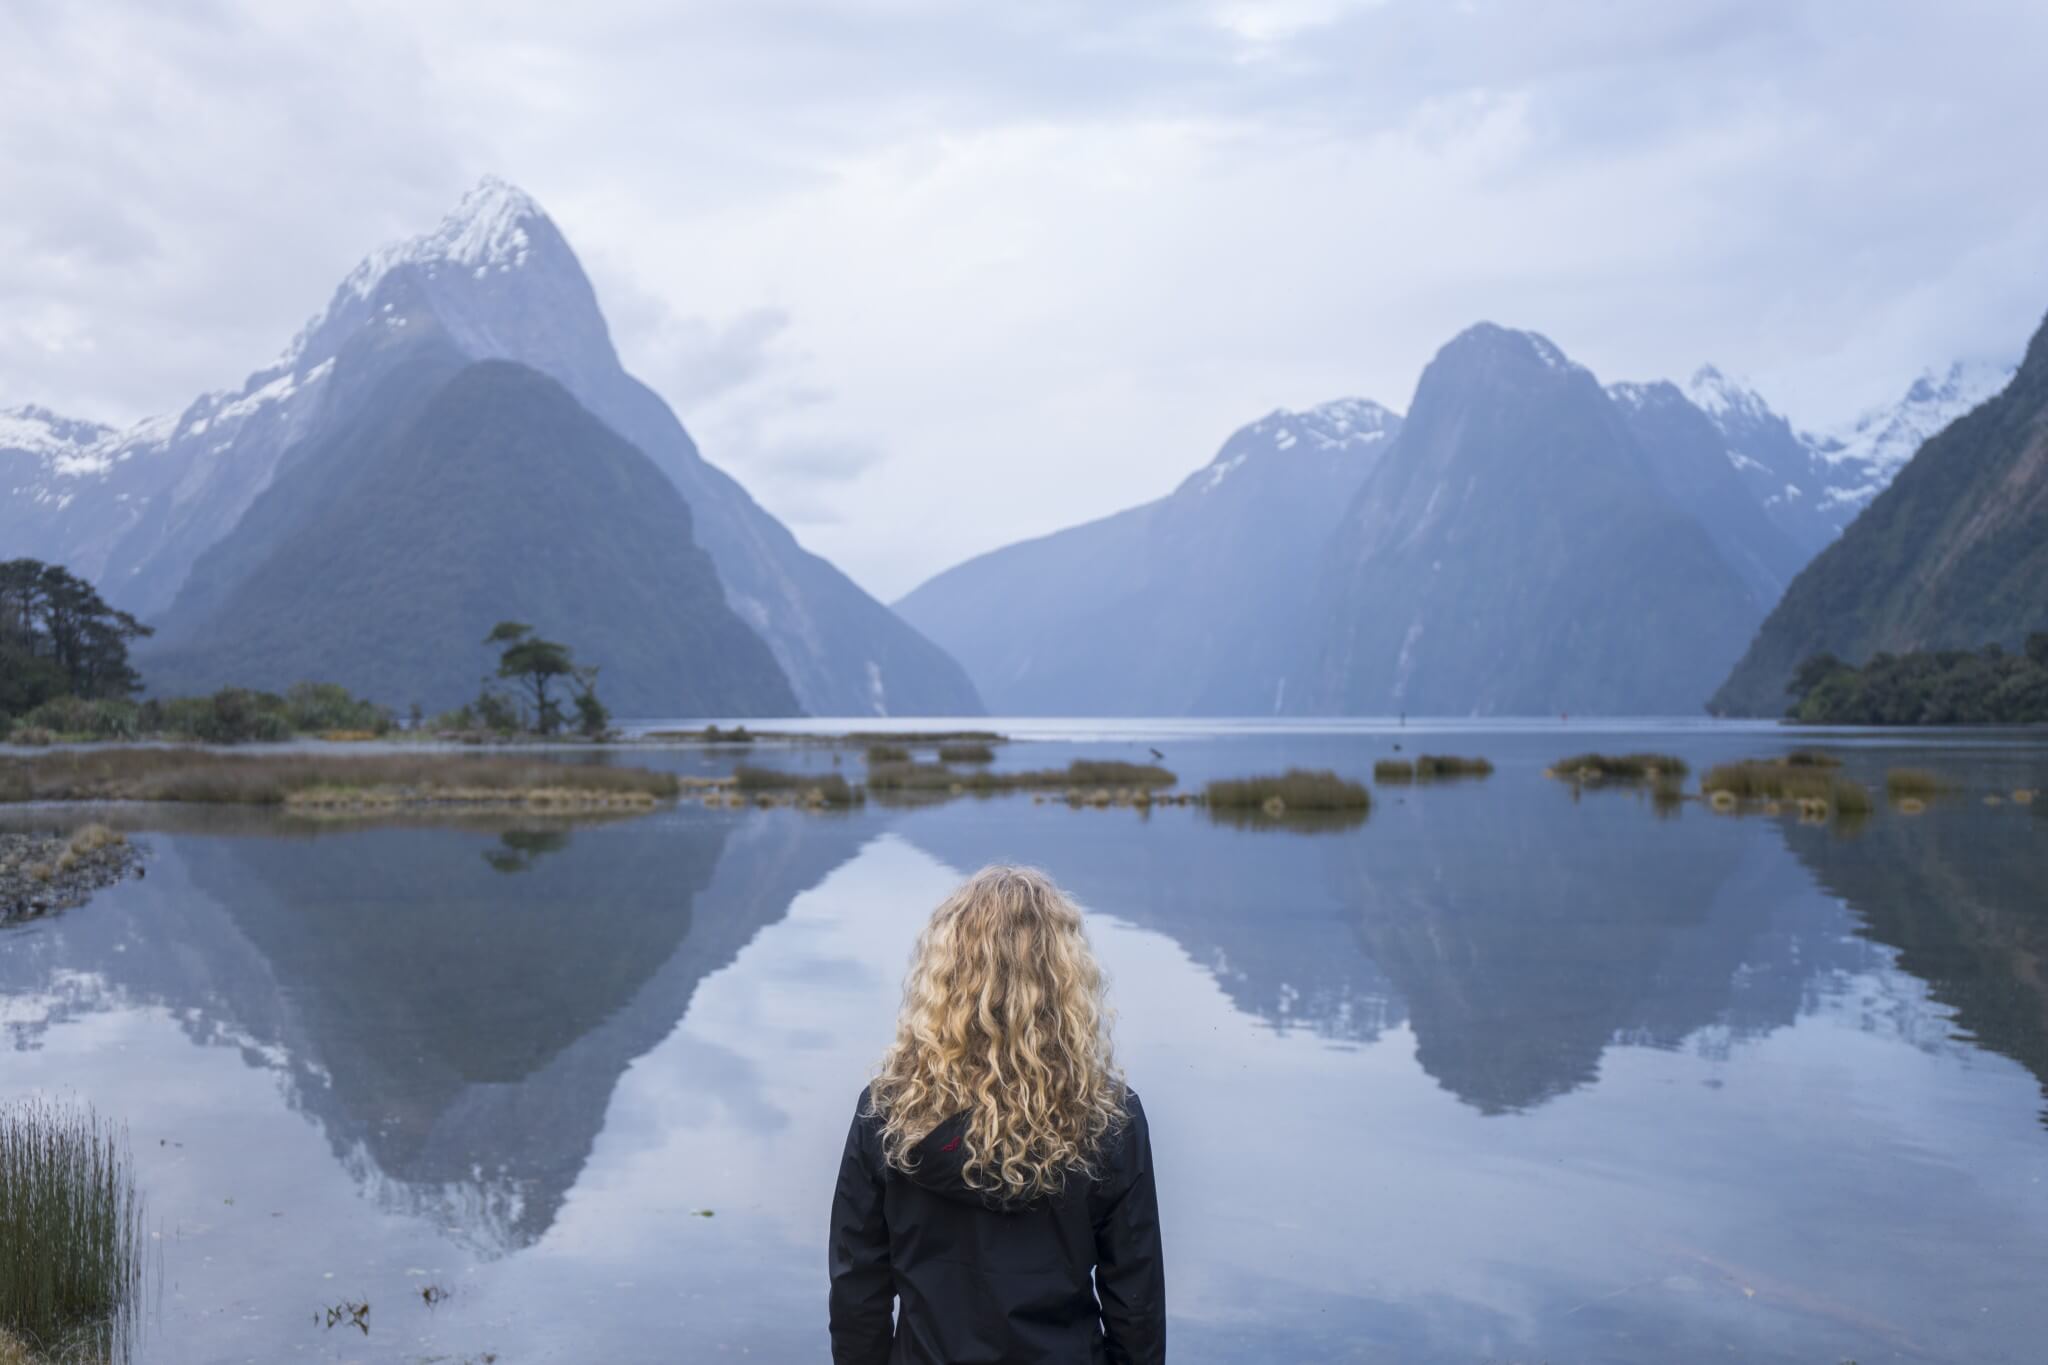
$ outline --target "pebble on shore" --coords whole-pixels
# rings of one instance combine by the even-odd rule
[[[0,833],[0,923],[14,923],[81,904],[99,889],[119,881],[139,869],[140,853],[120,834],[101,825],[88,825],[70,834]]]

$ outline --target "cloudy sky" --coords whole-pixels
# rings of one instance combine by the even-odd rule
[[[1261,412],[1357,393],[1402,409],[1434,348],[1477,318],[1542,330],[1606,379],[1682,376],[1706,359],[1748,376],[1801,425],[1828,426],[1956,358],[2014,358],[2048,305],[2048,192],[2040,145],[2048,8],[2028,0],[1079,0],[1001,5],[910,0],[500,0],[487,7],[416,0],[4,2],[0,24],[0,407],[29,400],[101,420],[135,420],[239,379],[275,354],[370,246],[430,227],[481,173],[498,172],[535,194],[585,259],[629,365],[669,398],[706,448],[814,547],[886,598],[968,554],[1159,495]]]

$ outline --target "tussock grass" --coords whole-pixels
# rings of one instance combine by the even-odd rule
[[[991,795],[1010,791],[1078,788],[1111,790],[1125,788],[1152,790],[1174,785],[1176,776],[1162,767],[1111,760],[1075,759],[1066,768],[1003,772],[958,770],[944,763],[903,762],[871,766],[866,781],[872,791],[911,795],[960,794]]]
[[[1329,770],[1311,770],[1295,768],[1282,774],[1210,781],[1205,787],[1205,801],[1211,808],[1229,810],[1255,810],[1274,818],[1293,812],[1367,811],[1371,804],[1370,792],[1363,784],[1346,779]]]
[[[21,1360],[29,1343],[103,1360],[123,1356],[143,1276],[142,1216],[125,1134],[89,1109],[31,1099],[0,1108],[0,1330],[12,1335]]]
[[[1783,756],[1781,761],[1788,766],[1815,768],[1839,768],[1842,762],[1839,757],[1821,751],[1809,750],[1795,750]]]
[[[1908,797],[1916,797],[1923,800],[1955,790],[1953,783],[1928,770],[1908,767],[1887,768],[1885,779],[1887,795],[1895,801]]]
[[[943,731],[853,731],[842,737],[847,743],[889,743],[918,747],[950,743],[963,743],[994,744],[1007,742],[1007,737],[999,733],[982,730],[947,730]]]
[[[262,805],[424,804],[491,800],[559,804],[567,792],[585,801],[599,796],[659,800],[676,796],[680,785],[673,775],[631,767],[553,762],[545,759],[451,753],[342,756],[311,754],[244,755],[171,748],[118,748],[0,758],[0,802],[76,800],[130,800]]]
[[[818,774],[740,764],[734,771],[734,785],[742,796],[728,804],[741,805],[748,796],[759,804],[777,804],[778,796],[790,802],[813,806],[850,806],[862,800],[862,793],[838,773]]]
[[[994,751],[989,744],[981,742],[968,743],[952,743],[940,745],[937,752],[940,763],[988,763],[994,760]]]
[[[1424,754],[1415,759],[1416,778],[1423,780],[1434,780],[1489,776],[1495,771],[1490,761],[1482,757],[1472,758]]]
[[[1400,784],[1414,782],[1416,775],[1416,766],[1414,762],[1403,759],[1382,759],[1375,762],[1373,770],[1374,781],[1384,784]]]
[[[866,750],[866,761],[871,764],[895,763],[906,762],[911,758],[909,749],[901,745],[886,743],[876,743],[868,746]]]
[[[1874,808],[1869,790],[1861,784],[1841,777],[1822,765],[1796,766],[1776,759],[1740,761],[1713,766],[1701,779],[1701,789],[1716,810],[1729,810],[1750,803],[1783,803],[1797,806],[1802,820],[1826,820],[1829,816],[1862,817]]]
[[[1557,778],[1582,782],[1654,782],[1666,776],[1684,777],[1691,770],[1685,761],[1673,755],[1640,752],[1620,755],[1585,753],[1564,758],[1553,764],[1549,772]]]

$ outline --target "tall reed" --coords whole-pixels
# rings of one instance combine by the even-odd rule
[[[43,1355],[115,1360],[127,1358],[143,1277],[142,1212],[125,1133],[89,1108],[30,1098],[0,1108],[0,1327]]]

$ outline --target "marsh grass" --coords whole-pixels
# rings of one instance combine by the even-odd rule
[[[0,1107],[0,1329],[43,1357],[76,1356],[105,1360],[125,1358],[132,1338],[133,1317],[143,1280],[142,1214],[125,1133],[86,1108],[33,1099]]]
[[[1346,779],[1329,770],[1311,770],[1295,768],[1282,774],[1210,781],[1205,787],[1204,802],[1214,810],[1257,811],[1271,819],[1294,813],[1364,812],[1370,810],[1371,796],[1365,785]]]
[[[988,743],[952,743],[940,745],[937,751],[938,760],[942,763],[988,763],[994,760],[994,751]]]
[[[753,797],[758,804],[774,804],[779,795],[791,802],[814,806],[846,807],[862,801],[862,792],[838,773],[820,774],[742,764],[734,770],[734,785],[743,798],[731,804],[742,804],[746,797]]]
[[[559,763],[544,759],[455,753],[342,756],[297,753],[244,755],[178,748],[115,748],[0,758],[0,801],[127,800],[259,805],[368,806],[494,802],[550,805],[602,799],[647,802],[675,797],[681,786],[674,775],[625,766]]]
[[[901,745],[885,743],[875,743],[867,747],[865,757],[869,764],[897,763],[909,761],[911,755],[909,749]]]
[[[1842,760],[1838,757],[1821,751],[1809,750],[1795,750],[1784,755],[1781,761],[1787,766],[1813,768],[1840,768]]]
[[[1674,755],[1641,752],[1619,755],[1585,753],[1561,759],[1549,769],[1551,775],[1564,780],[1586,783],[1611,782],[1655,782],[1666,777],[1683,777],[1689,773],[1689,764]]]
[[[1415,759],[1415,773],[1418,780],[1438,780],[1464,778],[1482,778],[1492,775],[1494,768],[1490,761],[1482,757],[1461,757],[1424,754]]]
[[[1887,768],[1885,779],[1887,795],[1895,802],[1910,797],[1924,801],[1954,791],[1954,783],[1928,770],[1908,767]]]
[[[1750,804],[1773,803],[1795,806],[1801,819],[1814,823],[1834,817],[1855,819],[1867,816],[1874,807],[1868,787],[1842,777],[1824,765],[1796,765],[1777,759],[1737,761],[1713,766],[1701,779],[1701,790],[1716,810],[1734,810]]]
[[[1175,784],[1176,776],[1160,766],[1111,760],[1074,759],[1065,769],[1003,771],[961,770],[944,763],[903,762],[874,765],[866,775],[869,790],[901,796],[992,795],[1017,791],[1064,789],[1113,790],[1125,788],[1149,792]]]
[[[1417,770],[1414,762],[1403,759],[1382,759],[1375,762],[1373,770],[1374,781],[1383,784],[1399,784],[1412,783],[1416,778]]]

